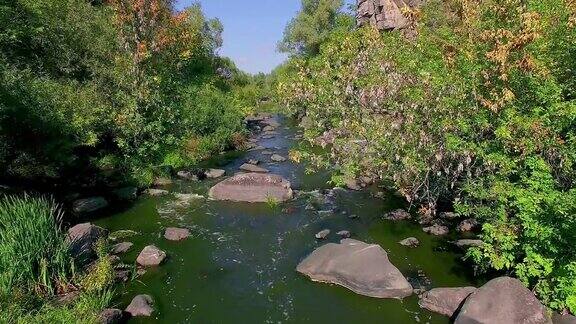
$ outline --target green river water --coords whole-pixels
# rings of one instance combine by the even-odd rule
[[[267,204],[254,204],[196,200],[188,204],[179,203],[175,196],[157,197],[143,196],[128,209],[94,222],[112,231],[128,229],[136,231],[140,234],[126,239],[134,243],[132,250],[121,257],[125,263],[133,263],[139,251],[146,245],[154,244],[165,251],[169,257],[160,267],[150,269],[142,276],[118,288],[117,307],[124,308],[136,294],[149,294],[155,299],[155,312],[152,318],[132,318],[131,323],[448,323],[448,318],[419,309],[416,294],[403,300],[386,300],[361,296],[338,286],[312,282],[295,271],[297,264],[316,248],[328,242],[336,242],[340,239],[335,233],[341,230],[349,230],[354,238],[370,243],[380,244],[388,253],[390,259],[415,287],[431,287],[475,285],[470,266],[461,261],[461,255],[451,247],[446,238],[436,238],[422,232],[421,226],[410,222],[392,222],[381,219],[385,212],[402,206],[402,200],[391,195],[381,199],[374,198],[369,190],[358,192],[337,189],[334,200],[336,212],[319,212],[308,208],[309,198],[301,197],[273,208]],[[236,173],[240,165],[252,157],[263,161],[263,167],[290,180],[294,189],[305,191],[330,189],[327,173],[305,174],[305,166],[288,162],[273,164],[258,151],[243,153],[229,153],[212,162],[212,166],[226,169],[228,175]],[[286,156],[289,148],[298,144],[293,137],[300,131],[291,120],[276,116],[282,124],[275,138],[260,140],[259,144]],[[218,180],[207,180],[200,182],[177,181],[166,189],[176,193],[195,193],[207,196],[207,191]],[[183,242],[169,242],[163,238],[163,229],[172,226],[189,228],[193,236]],[[403,247],[397,242],[409,236],[417,237],[422,243],[418,248]],[[323,241],[316,240],[313,235],[323,229],[329,229],[333,232]]]

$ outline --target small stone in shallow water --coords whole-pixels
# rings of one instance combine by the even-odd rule
[[[423,231],[429,234],[435,235],[438,236],[446,235],[449,233],[449,229],[447,226],[438,224],[434,224],[434,225],[427,227],[423,228]]]
[[[396,209],[384,215],[384,218],[388,220],[396,221],[409,219],[412,217],[411,216],[406,210],[402,209]]]
[[[108,206],[108,202],[102,197],[93,197],[89,198],[81,199],[75,201],[73,204],[73,211],[78,214],[85,213],[91,213],[104,208]]]
[[[285,162],[287,159],[284,157],[278,154],[273,154],[270,159],[275,162]]]
[[[189,171],[179,171],[177,174],[178,177],[185,180],[192,181],[199,181],[198,176]]]
[[[206,177],[212,179],[219,178],[225,175],[225,170],[219,169],[210,169],[205,172]]]
[[[143,266],[158,266],[163,262],[166,257],[166,253],[153,245],[149,245],[144,248],[140,253],[137,258],[137,263]]]
[[[261,152],[261,154],[266,155],[273,155],[274,153],[274,152],[269,150],[265,150]]]
[[[189,201],[199,199],[203,199],[205,198],[201,195],[195,194],[185,194],[179,193],[174,195],[178,200],[185,201]]]
[[[157,189],[150,188],[145,190],[144,193],[150,196],[163,196],[169,194],[169,193],[167,190]]]
[[[483,243],[481,240],[475,239],[460,239],[455,242],[456,246],[457,246],[460,248],[479,247],[483,245]]]
[[[248,164],[257,165],[261,162],[260,161],[255,159],[251,159],[247,161]]]
[[[241,170],[249,172],[263,173],[267,173],[270,171],[252,164],[244,164],[240,166],[240,168]]]
[[[174,241],[180,241],[185,239],[189,237],[190,233],[191,232],[187,229],[183,228],[179,228],[169,227],[171,228],[166,228],[164,235],[164,236],[167,240]]]
[[[147,317],[151,316],[154,311],[153,306],[152,308],[153,301],[152,297],[148,295],[137,295],[132,301],[125,311],[134,317],[139,316],[147,316]]]
[[[418,247],[420,243],[418,239],[414,237],[409,237],[399,242],[401,245],[409,247]]]
[[[350,231],[346,230],[342,230],[342,231],[337,232],[337,236],[338,235],[343,238],[350,238],[351,236],[351,235]]]
[[[133,245],[133,243],[131,242],[120,242],[122,243],[118,243],[112,246],[111,251],[112,254],[121,254],[125,253],[130,250]]]
[[[330,234],[330,230],[329,229],[325,229],[319,232],[315,235],[316,239],[324,239]]]

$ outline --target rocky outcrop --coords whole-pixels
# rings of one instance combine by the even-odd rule
[[[429,310],[446,316],[451,317],[457,312],[464,302],[472,293],[476,291],[476,287],[459,287],[457,288],[435,288],[423,293],[420,297],[419,303],[420,307],[424,308]]]
[[[413,288],[399,270],[389,261],[387,254],[379,245],[369,244],[351,239],[343,239],[340,244],[330,243],[322,246],[314,251],[297,266],[297,271],[307,276],[314,281],[332,283],[345,287],[361,295],[379,298],[403,298],[412,295]]]
[[[242,202],[266,202],[273,200],[280,202],[286,201],[292,199],[293,195],[290,182],[283,178],[277,175],[254,173],[248,173],[246,174],[240,174],[220,182],[210,189],[209,194],[210,198],[217,200],[224,200]]]
[[[139,265],[147,267],[156,266],[160,265],[166,257],[166,253],[155,246],[151,245],[145,247],[138,256],[136,261]]]
[[[89,223],[82,223],[70,228],[67,233],[67,239],[70,244],[70,250],[73,257],[81,262],[88,261],[96,256],[95,247],[96,242],[101,238],[106,238],[108,234],[108,231],[102,228]]]
[[[136,295],[131,302],[125,310],[129,314],[134,317],[141,316],[147,316],[147,317],[151,316],[154,311],[153,306],[153,300],[151,296],[147,295]]]
[[[470,295],[464,304],[456,319],[455,324],[501,323],[514,324],[550,324],[551,320],[548,315],[545,307],[539,302],[531,291],[525,287],[519,280],[508,277],[500,277],[490,281]]]
[[[357,26],[371,25],[375,26],[380,30],[387,30],[402,29],[409,26],[410,22],[406,16],[406,12],[421,5],[422,1],[420,0],[358,0],[357,19]]]

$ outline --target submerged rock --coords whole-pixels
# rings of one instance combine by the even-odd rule
[[[70,250],[72,257],[81,261],[82,262],[90,260],[96,256],[95,245],[99,239],[104,238],[108,235],[108,231],[102,228],[89,223],[83,223],[74,226],[67,231],[67,239],[70,244]]]
[[[287,159],[284,157],[278,154],[273,154],[270,158],[272,161],[277,162],[285,162]]]
[[[147,295],[136,295],[128,306],[125,311],[134,317],[143,316],[147,316],[147,317],[151,316],[154,311],[153,306],[153,300],[151,296]]]
[[[118,243],[112,246],[111,251],[112,254],[121,254],[125,253],[129,251],[133,245],[133,243],[131,242],[120,242],[122,243]]]
[[[255,159],[251,159],[247,161],[248,164],[257,165],[261,162],[260,161]]]
[[[162,196],[167,195],[170,193],[166,190],[149,188],[144,191],[144,193],[150,196]]]
[[[249,172],[263,173],[267,173],[270,171],[252,164],[244,164],[240,166],[240,170],[246,171]]]
[[[446,316],[451,317],[458,311],[468,296],[477,290],[475,287],[460,287],[456,288],[435,288],[425,292],[420,296],[419,305],[421,307]]]
[[[552,323],[545,308],[529,289],[526,288],[519,280],[508,277],[500,277],[490,281],[483,286],[479,288],[467,298],[455,321],[456,324],[496,323],[519,324],[545,324]]]
[[[479,247],[483,245],[483,244],[482,240],[474,239],[460,239],[455,242],[456,246],[457,246],[460,248]]]
[[[351,239],[343,239],[340,244],[330,243],[322,246],[314,251],[297,266],[297,271],[309,277],[314,281],[338,284],[362,295],[379,298],[403,298],[411,295],[413,291],[412,287],[406,279],[400,272],[389,260],[386,252],[378,245],[373,245]]]
[[[124,320],[124,315],[121,309],[104,309],[99,315],[99,323],[104,324],[118,324],[123,322]]]
[[[219,169],[210,169],[205,172],[206,177],[212,179],[219,178],[225,175],[225,170]]]
[[[277,175],[255,173],[237,174],[236,175],[217,184],[210,189],[209,195],[212,199],[221,200],[225,200],[243,202],[266,202],[273,200],[280,202],[286,201],[292,199],[293,195],[290,182],[283,178]]]
[[[411,216],[406,210],[402,209],[396,209],[384,215],[384,218],[387,220],[397,221],[410,219],[412,217]]]
[[[409,247],[417,247],[420,245],[420,241],[417,238],[413,237],[409,237],[405,239],[400,241],[399,244]]]
[[[158,266],[163,262],[166,257],[166,253],[153,245],[149,245],[144,248],[140,253],[137,258],[136,262],[140,265],[148,267],[151,266]]]
[[[125,188],[120,188],[115,190],[112,192],[117,200],[124,201],[129,201],[137,199],[138,195],[138,189],[135,187],[123,187]]]
[[[315,234],[316,239],[324,239],[329,235],[331,231],[329,229],[325,229]]]
[[[438,224],[434,224],[434,225],[427,227],[423,228],[423,231],[429,234],[435,235],[438,236],[446,235],[449,233],[449,229],[447,226]]]
[[[164,236],[167,240],[174,241],[180,241],[185,239],[189,237],[191,232],[187,229],[183,228],[179,228],[169,227],[171,228],[166,228],[164,235]]]
[[[90,198],[80,199],[75,201],[73,204],[73,211],[78,214],[89,213],[102,209],[108,206],[108,202],[102,197],[92,197]]]

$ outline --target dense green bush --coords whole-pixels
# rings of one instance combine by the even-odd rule
[[[452,0],[448,1],[430,1],[420,10],[405,13],[413,22],[414,33],[391,32],[382,34],[370,28],[353,31],[335,28],[321,46],[319,55],[307,58],[293,57],[280,79],[278,94],[293,111],[302,115],[307,138],[313,142],[320,136],[335,139],[327,153],[296,152],[292,156],[309,158],[321,165],[335,165],[342,176],[335,176],[336,182],[351,177],[367,176],[378,179],[395,188],[411,203],[419,206],[422,217],[433,218],[439,206],[452,205],[463,216],[477,217],[484,223],[482,237],[485,246],[470,250],[468,255],[483,270],[493,269],[514,273],[552,309],[576,311],[576,251],[572,247],[576,234],[576,103],[573,95],[574,75],[574,3],[561,0],[530,1],[508,0],[488,1]]]

